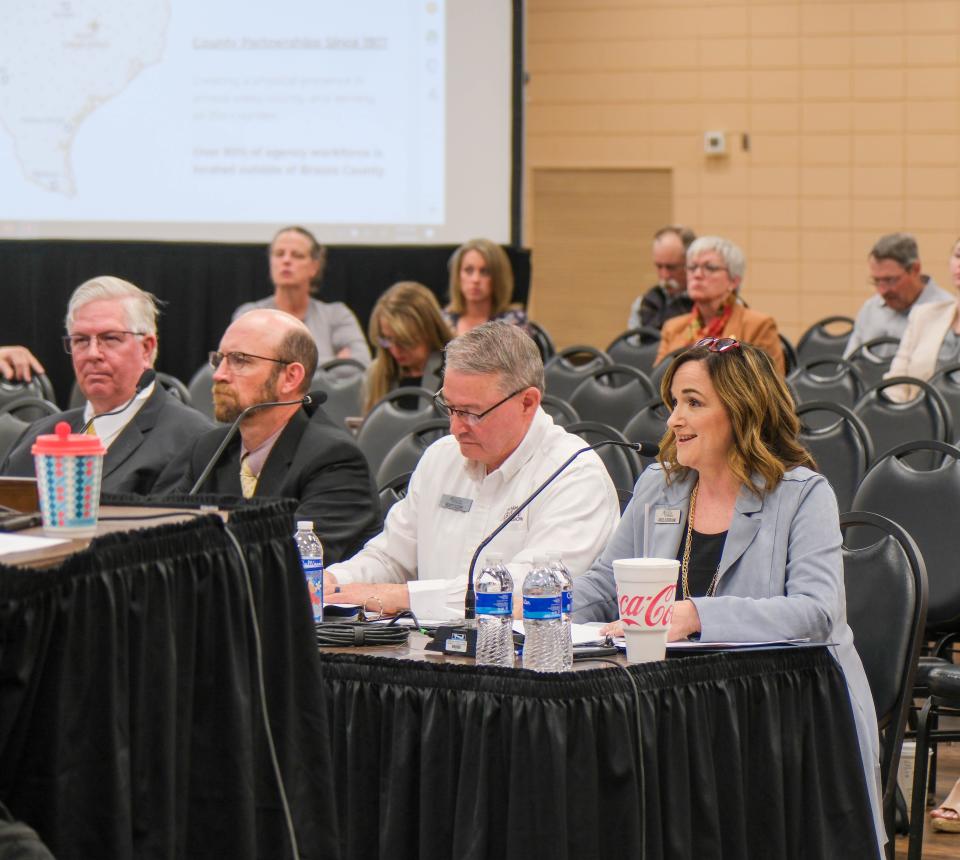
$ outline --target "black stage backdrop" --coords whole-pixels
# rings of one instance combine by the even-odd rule
[[[75,286],[94,276],[108,274],[122,277],[152,292],[167,303],[159,325],[160,348],[157,368],[187,382],[204,361],[206,352],[216,347],[234,309],[241,303],[270,295],[266,245],[187,244],[143,242],[92,242],[32,240],[0,240],[0,282],[3,300],[0,312],[0,344],[22,344],[32,349],[48,370],[61,406],[66,406],[73,381],[72,367],[60,344],[67,301]],[[344,301],[356,313],[364,329],[375,301],[384,290],[399,280],[418,280],[432,289],[444,305],[447,291],[447,262],[455,246],[331,246],[320,297],[329,301]],[[531,268],[529,251],[508,247],[516,281],[514,301],[527,305]]]

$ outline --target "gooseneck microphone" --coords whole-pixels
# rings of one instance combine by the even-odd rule
[[[153,368],[148,368],[142,373],[137,382],[133,396],[124,404],[118,408],[108,412],[93,415],[88,421],[84,423],[79,431],[79,434],[85,434],[96,419],[116,415],[121,413],[128,409],[131,405],[142,392],[146,388],[156,379],[156,373]]]
[[[498,535],[550,485],[560,476],[575,459],[585,452],[609,445],[624,447],[648,457],[656,457],[659,453],[659,446],[650,442],[625,442],[614,440],[604,440],[595,444],[581,448],[574,453],[547,478],[480,543],[472,557],[468,571],[468,577],[464,605],[465,619],[469,621],[475,618],[476,598],[474,584],[474,571],[481,553],[491,542]]]
[[[251,405],[241,412],[230,427],[223,440],[190,490],[187,495],[195,495],[206,480],[213,469],[219,461],[224,451],[237,432],[241,421],[250,414],[261,409],[272,407],[297,405],[322,404],[326,399],[326,393],[322,391],[309,392],[302,398],[286,401],[263,402]]]

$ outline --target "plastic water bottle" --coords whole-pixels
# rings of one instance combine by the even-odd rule
[[[533,567],[525,577],[523,585],[523,614],[525,638],[523,652],[523,667],[537,671],[554,672],[563,670],[563,656],[561,646],[561,634],[563,623],[561,616],[562,589],[557,575],[550,570],[545,559],[541,557],[536,559]]]
[[[558,578],[561,585],[561,614],[562,626],[560,636],[560,645],[563,656],[563,670],[571,670],[573,665],[572,634],[572,623],[573,579],[569,571],[563,563],[561,552],[552,551],[547,554],[548,565]]]
[[[315,532],[312,521],[297,521],[297,529],[294,538],[300,557],[309,592],[314,621],[323,622],[323,549],[321,541]]]
[[[501,554],[489,553],[475,584],[477,628],[476,664],[512,667],[514,663],[514,651],[512,631],[513,623],[513,582],[511,574],[503,562]]]

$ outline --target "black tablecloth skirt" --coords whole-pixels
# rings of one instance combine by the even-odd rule
[[[874,833],[847,690],[839,668],[824,648],[713,655],[632,667],[628,670],[639,688],[639,724],[634,690],[626,673],[613,668],[551,676],[526,672],[323,654],[323,681],[333,744],[344,858],[542,858],[580,860],[587,858],[841,858],[876,857]]]
[[[206,516],[193,522],[102,538],[55,570],[35,571],[0,567],[0,798],[14,815],[36,829],[57,858],[264,858],[289,856],[287,834],[261,717],[255,644],[245,576],[219,517]],[[329,742],[308,600],[291,534],[293,504],[272,502],[233,513],[230,526],[246,553],[262,638],[264,678],[271,726],[302,857],[337,857],[339,848],[329,765]]]

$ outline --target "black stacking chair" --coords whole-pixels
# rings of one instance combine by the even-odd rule
[[[813,401],[797,407],[797,414],[801,422],[800,440],[816,461],[818,469],[830,482],[834,490],[841,513],[850,510],[854,494],[874,459],[874,446],[868,430],[861,420],[847,407],[826,401]]]
[[[324,391],[327,397],[321,408],[330,419],[339,426],[344,427],[347,418],[359,417],[362,413],[363,391],[365,368],[360,362],[353,359],[336,359],[322,365],[315,376],[311,387]]]
[[[960,364],[953,364],[937,371],[929,381],[932,387],[938,391],[946,403],[950,411],[954,428],[960,428]]]
[[[597,453],[606,467],[619,497],[621,512],[625,509],[641,471],[641,463],[639,454],[626,448],[612,445],[597,449]],[[603,423],[592,421],[582,421],[570,425],[566,428],[568,432],[578,435],[588,444],[592,445],[603,440],[612,440],[622,442],[629,441],[619,430]]]
[[[555,424],[562,426],[566,426],[570,424],[581,420],[580,416],[574,408],[570,405],[568,401],[556,396],[548,394],[543,394],[541,401],[541,406],[547,414],[553,418]]]
[[[372,474],[377,475],[383,460],[396,443],[411,430],[428,419],[438,417],[433,398],[433,392],[421,387],[407,386],[390,391],[374,405],[359,428],[356,439],[358,445],[366,457]],[[414,409],[403,408],[412,400],[416,404]]]
[[[864,393],[853,409],[855,413],[867,427],[874,443],[876,455],[881,456],[889,449],[906,442],[917,440],[937,440],[945,442],[953,441],[952,423],[949,409],[940,394],[929,383],[910,377],[892,377],[878,383]],[[894,402],[886,393],[889,388],[905,385],[912,387],[917,394],[913,399],[905,402]],[[915,466],[933,465],[935,453],[926,451],[914,454],[911,460]]]
[[[602,422],[622,431],[644,403],[648,402],[654,394],[654,390],[648,378],[640,371],[630,366],[614,364],[596,369],[588,374],[569,397],[569,402],[583,419]]]
[[[667,354],[653,369],[649,377],[655,392],[659,394],[662,380],[667,370],[670,366],[674,358],[686,351],[689,347],[682,347]]]
[[[556,349],[553,341],[548,332],[541,326],[537,323],[528,319],[527,324],[527,328],[534,341],[537,345],[545,365],[556,353]]]
[[[408,472],[396,476],[392,479],[379,486],[379,498],[381,509],[381,515],[384,521],[393,505],[406,496],[409,482],[412,473]]]
[[[881,337],[873,339],[862,344],[847,357],[848,361],[858,369],[866,385],[873,386],[882,380],[883,376],[888,370],[899,345],[899,339],[890,337]]]
[[[661,440],[667,429],[667,421],[671,412],[659,397],[655,396],[643,405],[624,430],[625,437],[633,442],[650,442],[659,445]],[[654,458],[641,455],[642,469],[654,462]]]
[[[650,327],[632,328],[618,336],[607,348],[606,352],[615,363],[634,367],[649,376],[653,368],[653,363],[659,347],[661,333],[658,329]]]
[[[798,341],[796,349],[799,363],[805,364],[815,359],[827,357],[842,357],[854,325],[854,320],[845,316],[830,316],[818,321],[812,325],[803,333]]]
[[[880,762],[884,821],[888,837],[887,856],[892,860],[894,853],[894,827],[896,814],[897,774],[901,747],[912,700],[913,683],[924,631],[927,607],[927,577],[923,558],[916,544],[907,532],[891,520],[873,513],[855,511],[840,516],[841,529],[848,535],[855,528],[861,533],[858,548],[842,547],[847,619],[873,695],[881,741]],[[880,531],[879,541],[866,544],[864,532]]]
[[[209,362],[205,362],[193,375],[188,384],[188,389],[191,405],[209,418],[213,419],[214,411],[212,395],[213,377],[214,371]]]
[[[399,475],[412,473],[427,447],[450,432],[450,423],[448,418],[432,418],[417,424],[395,443],[386,454],[377,472],[376,479],[378,486],[383,486]]]
[[[799,403],[814,401],[828,401],[852,408],[857,402],[867,388],[859,371],[852,364],[834,355],[813,359],[789,374],[786,380],[794,392]]]
[[[544,369],[546,392],[568,401],[576,388],[592,371],[613,364],[606,353],[594,347],[585,345],[566,347],[546,362]]]
[[[52,384],[46,374],[33,374],[32,379],[28,382],[20,380],[7,380],[0,375],[0,406],[25,397],[32,397],[55,403],[56,399]]]
[[[852,509],[875,512],[896,522],[909,533],[919,547],[925,562],[929,585],[929,595],[926,625],[926,637],[935,641],[933,656],[941,656],[960,630],[960,576],[957,569],[960,556],[960,529],[956,515],[960,509],[960,448],[942,442],[921,441],[903,444],[881,456],[872,466],[862,480],[853,498]],[[939,461],[935,467],[923,469],[911,466],[906,459],[917,450],[937,455],[926,459]]]
[[[916,738],[916,752],[913,781],[913,792],[910,816],[910,831],[908,847],[908,860],[922,860],[922,847],[926,815],[925,790],[928,779],[928,749],[933,749],[935,763],[937,745],[941,742],[960,741],[960,728],[940,727],[941,717],[960,719],[960,667],[950,662],[929,671],[926,682],[929,695],[921,709],[917,719]]]
[[[0,414],[9,414],[16,417],[22,421],[29,423],[45,416],[57,414],[61,411],[57,405],[45,399],[31,396],[27,396],[8,401],[0,407]]]
[[[781,333],[778,334],[784,357],[786,375],[789,375],[792,371],[798,367],[799,363],[798,355],[796,349],[789,339]]]

